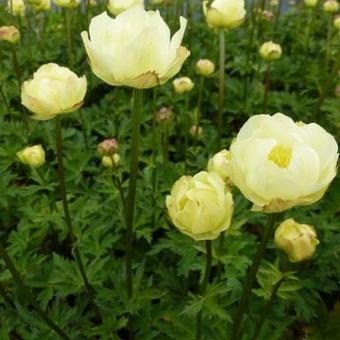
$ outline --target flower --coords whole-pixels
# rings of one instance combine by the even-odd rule
[[[177,78],[172,82],[174,89],[177,94],[182,94],[186,92],[190,92],[193,88],[194,87],[194,83],[192,81],[189,77],[180,77],[182,78]]]
[[[200,59],[196,64],[196,72],[200,75],[207,77],[211,76],[214,73],[215,69],[215,65],[211,60],[207,59]]]
[[[335,17],[334,20],[333,24],[334,24],[335,29],[340,30],[340,17],[339,15]]]
[[[23,16],[25,12],[25,4],[23,0],[8,0],[7,3],[7,5],[9,12],[16,16]]]
[[[305,224],[300,224],[294,221],[294,219],[288,219],[282,222],[275,232],[275,243],[277,247],[285,252],[289,257],[290,262],[299,262],[305,260],[309,258],[314,254],[316,247],[319,243],[316,233],[313,227],[309,225]]]
[[[308,7],[312,8],[316,6],[318,2],[318,0],[304,0],[304,4],[307,8]]]
[[[228,180],[230,176],[230,170],[231,172],[230,165],[230,153],[228,150],[224,149],[214,155],[210,160],[209,158],[207,169],[210,172],[217,172],[224,181]]]
[[[306,124],[300,122],[296,123],[290,118],[280,113],[273,115],[254,115],[244,124],[230,148],[231,162],[231,180],[254,205],[252,210],[267,212],[280,212],[297,205],[310,205],[321,199],[336,174],[336,166],[338,158],[338,147],[334,137],[316,123]]]
[[[84,97],[85,97],[87,86],[86,76],[79,77],[67,68],[53,63],[49,63],[42,66],[35,72],[32,79],[23,83],[21,91],[21,96],[22,104],[32,112],[36,114],[31,117],[38,120],[47,120],[55,117],[56,115],[75,111],[82,106]]]
[[[141,89],[163,84],[178,73],[190,53],[186,48],[180,46],[186,26],[186,19],[180,17],[180,30],[170,39],[170,32],[168,27],[161,17],[158,11],[146,11],[140,7],[136,6],[118,15],[115,19],[110,18],[105,12],[91,20],[89,29],[90,39],[87,32],[82,32],[82,38],[91,63],[92,71],[100,78],[107,83],[114,86],[128,86]]]
[[[162,123],[166,123],[171,120],[174,114],[171,108],[166,107],[162,107],[156,114],[155,117],[155,121],[160,124]]]
[[[102,159],[102,163],[104,167],[113,168],[118,166],[120,159],[120,155],[117,153],[116,153],[111,156],[103,156]]]
[[[142,8],[144,8],[144,1],[142,0],[109,0],[107,7],[107,8],[111,14],[112,13],[113,15],[117,15],[129,9],[134,6],[139,6]]]
[[[81,2],[81,0],[53,0],[53,1],[57,6],[65,8],[75,8],[79,6]]]
[[[193,125],[189,130],[190,135],[195,138],[201,136],[203,132],[203,128],[201,126]]]
[[[18,152],[17,151],[17,156],[20,161],[24,164],[28,165],[33,168],[38,168],[42,166],[45,162],[45,152],[41,145],[33,145],[35,146],[28,147]]]
[[[166,205],[168,213],[173,223],[180,231],[196,240],[212,240],[217,238],[221,232],[229,228],[233,211],[233,202],[232,195],[218,174],[203,171],[193,176],[183,176],[172,186],[171,194],[166,197]]]
[[[97,152],[101,155],[105,155],[110,156],[114,154],[118,151],[118,143],[116,139],[114,138],[109,138],[111,139],[106,139],[97,145]]]
[[[30,0],[29,3],[35,11],[49,11],[51,8],[51,0]]]
[[[280,58],[282,54],[282,50],[280,45],[272,42],[273,41],[269,41],[262,44],[259,50],[259,53],[262,58],[267,61],[274,61]]]
[[[20,33],[18,29],[14,26],[4,26],[0,27],[0,40],[7,41],[13,44],[17,42],[20,38]]]
[[[274,16],[273,12],[266,10],[262,11],[261,11],[260,15],[261,16],[259,17],[265,21],[270,22],[274,17]]]
[[[241,25],[245,18],[246,13],[244,0],[215,0],[210,3],[206,0],[202,2],[203,7],[203,11],[206,17],[207,24],[212,28],[225,29],[232,29],[237,27]]]
[[[328,0],[323,3],[323,10],[327,13],[331,13],[331,14],[335,13],[339,11],[339,3],[335,0]]]

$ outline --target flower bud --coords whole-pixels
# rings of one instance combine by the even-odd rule
[[[304,5],[309,8],[312,8],[316,6],[318,2],[318,0],[304,0]]]
[[[7,5],[9,12],[16,16],[23,16],[25,12],[25,4],[23,0],[8,0]]]
[[[273,19],[274,15],[273,12],[266,10],[265,10],[261,12],[261,19],[262,19],[269,22]]]
[[[174,224],[180,231],[196,240],[212,240],[217,238],[221,232],[229,228],[233,211],[233,198],[227,187],[219,175],[214,172],[211,173],[203,171],[193,176],[183,176],[172,186],[171,194],[166,197],[166,205],[169,216]]]
[[[33,1],[31,0],[31,2],[30,4],[35,11],[40,12],[38,11],[44,12],[49,11],[51,8],[51,0],[37,0],[39,1],[33,0]]]
[[[97,151],[100,155],[105,156],[110,156],[114,154],[118,151],[118,143],[116,139],[114,138],[110,138],[112,139],[106,139],[100,143],[99,143],[97,147]]]
[[[24,164],[26,164],[33,168],[38,168],[44,164],[45,162],[45,152],[41,145],[34,145],[36,146],[27,147],[21,151],[17,152],[17,156],[20,161]]]
[[[53,0],[53,1],[57,6],[65,8],[75,8],[79,6],[81,1],[82,0]]]
[[[319,244],[316,233],[313,227],[309,225],[305,224],[300,224],[294,221],[294,219],[288,219],[282,222],[275,232],[275,237],[274,237],[276,246],[287,254],[290,262],[299,262],[305,260],[309,258],[314,254],[316,246]]]
[[[7,41],[13,44],[15,44],[20,38],[20,33],[18,29],[14,26],[4,26],[0,27],[0,40]]]
[[[224,181],[226,181],[230,176],[230,170],[231,172],[230,163],[230,153],[228,150],[224,149],[214,155],[211,159],[209,159],[207,168],[209,172],[217,172]]]
[[[207,59],[200,59],[196,64],[196,70],[197,74],[207,77],[211,76],[214,73],[215,69],[215,65],[211,60]]]
[[[278,44],[273,43],[272,41],[269,41],[262,44],[259,50],[259,53],[262,58],[267,61],[274,61],[280,58],[282,54],[282,50],[280,45]]]
[[[192,137],[196,138],[196,136],[199,137],[201,136],[203,132],[203,128],[200,126],[194,125],[190,128],[189,132]]]
[[[102,159],[102,163],[104,167],[113,168],[117,167],[119,163],[120,159],[120,155],[117,153],[116,153],[111,156],[103,156]]]
[[[241,25],[245,18],[246,13],[244,0],[220,0],[208,1],[206,0],[202,2],[203,7],[203,11],[206,17],[206,20],[209,27],[221,29],[232,29],[237,27]]]
[[[193,88],[194,87],[194,83],[192,81],[189,77],[180,77],[182,78],[177,78],[172,82],[174,89],[177,94],[182,94],[186,92],[190,92]]]
[[[151,0],[151,4],[154,5],[159,5],[164,3],[166,1],[162,0]]]
[[[336,97],[340,97],[340,86],[337,86],[335,90],[335,95]]]
[[[324,12],[333,14],[339,11],[339,3],[335,0],[328,0],[324,2],[323,7]]]
[[[96,7],[98,3],[97,4],[97,0],[89,0],[89,6],[92,7]]]
[[[86,93],[87,85],[86,76],[79,77],[69,69],[53,63],[49,63],[42,66],[35,72],[32,79],[23,83],[21,90],[21,96],[22,104],[32,112],[35,114],[32,118],[39,120],[47,120],[55,117],[56,115],[75,111],[81,107]]]
[[[144,8],[144,1],[142,0],[109,0],[107,7],[107,8],[111,14],[116,15],[117,15],[125,11],[134,6],[139,6],[142,8]]]
[[[163,107],[165,108],[160,109],[156,114],[155,118],[156,122],[161,124],[162,123],[166,122],[172,119],[173,115],[173,110],[172,112],[171,108]]]
[[[340,15],[337,15],[334,19],[334,23],[333,21],[334,27],[335,29],[340,30]]]
[[[278,2],[279,4],[278,0],[271,0],[270,2],[270,6],[274,7],[278,6]]]

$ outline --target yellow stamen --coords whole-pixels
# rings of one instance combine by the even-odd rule
[[[292,151],[291,147],[286,147],[279,145],[275,145],[277,146],[273,147],[268,156],[268,160],[272,161],[273,162],[277,165],[282,168],[286,168],[289,166],[292,156]]]

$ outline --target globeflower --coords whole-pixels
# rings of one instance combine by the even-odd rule
[[[280,58],[282,54],[282,49],[280,45],[272,42],[273,41],[269,41],[262,44],[259,50],[259,53],[262,58],[267,61],[274,61]]]
[[[192,81],[189,77],[180,77],[182,78],[177,78],[172,82],[174,89],[177,94],[182,94],[186,92],[190,92],[193,88],[194,87],[194,83]]]
[[[33,168],[38,168],[42,166],[45,162],[45,152],[41,145],[35,145],[33,146],[24,148],[24,149],[18,152],[17,151],[17,156],[20,161],[24,164],[28,165]]]
[[[309,258],[314,254],[316,247],[319,243],[316,233],[313,227],[309,225],[304,224],[300,224],[294,221],[294,219],[288,219],[282,222],[275,232],[275,245],[280,249],[284,251],[289,257],[290,262],[298,262],[303,261]]]
[[[4,26],[0,27],[0,40],[7,41],[13,44],[15,44],[20,38],[20,33],[18,29],[14,26]]]
[[[233,210],[233,200],[232,195],[220,176],[216,173],[203,171],[193,176],[183,176],[173,186],[170,194],[166,198],[166,205],[169,216],[174,224],[180,231],[196,240],[212,240],[217,238],[221,232],[227,230],[230,226]]]
[[[24,82],[21,91],[21,98],[22,104],[34,114],[32,118],[39,120],[48,120],[55,117],[56,115],[75,111],[81,107],[87,90],[87,82],[85,76],[79,77],[67,68],[53,63],[49,63],[42,66],[35,72],[32,79]]]
[[[237,27],[241,25],[245,18],[246,13],[244,0],[215,0],[210,3],[207,1],[203,1],[203,11],[205,15],[207,23],[210,27],[220,29],[232,29]]]
[[[316,123],[306,124],[300,122],[296,123],[290,118],[280,113],[273,115],[254,115],[245,123],[232,143],[230,149],[231,179],[233,184],[237,186],[247,199],[253,203],[253,210],[267,212],[280,212],[298,205],[310,205],[321,199],[335,176],[338,157],[338,147],[334,137]]]
[[[109,0],[107,7],[107,8],[111,14],[112,13],[113,15],[117,15],[129,9],[134,6],[139,6],[142,8],[144,8],[144,1],[142,0]]]
[[[181,45],[186,26],[186,19],[180,17],[180,28],[170,40],[170,30],[160,15],[158,11],[146,11],[138,6],[136,6],[121,13],[114,19],[110,18],[105,12],[93,18],[90,23],[89,34],[85,31],[81,34],[91,65],[92,70],[97,76],[110,85],[115,86],[127,86],[142,89],[149,88],[166,83],[172,77],[178,73],[190,53],[186,48]]]

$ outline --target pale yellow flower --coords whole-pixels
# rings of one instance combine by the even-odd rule
[[[209,1],[203,1],[203,10],[206,17],[207,24],[212,28],[223,29],[232,29],[237,27],[241,25],[244,21],[246,13],[244,0],[213,0],[209,6]]]
[[[305,260],[309,258],[314,254],[316,247],[319,243],[316,233],[313,227],[309,225],[304,224],[300,224],[294,221],[294,219],[287,219],[276,229],[275,234],[275,243],[277,247],[282,250],[288,255],[291,262],[299,262]]]
[[[212,240],[217,238],[221,232],[229,229],[233,211],[233,202],[232,195],[220,176],[215,172],[210,173],[203,171],[193,176],[183,176],[172,186],[171,194],[166,197],[166,204],[168,213],[173,223],[180,231],[196,240]]]
[[[49,63],[42,66],[35,72],[32,79],[24,82],[21,91],[21,96],[22,104],[36,115],[31,117],[38,120],[47,120],[55,117],[56,115],[75,111],[82,106],[86,92],[87,86],[86,76],[79,77],[67,68],[53,63]]]
[[[244,124],[230,148],[231,162],[231,180],[254,205],[252,210],[268,212],[279,212],[298,205],[310,205],[321,199],[336,174],[336,169],[338,157],[338,147],[334,137],[316,123],[304,124],[300,122],[296,123],[290,118],[280,113],[273,115],[254,115]]]
[[[93,18],[89,28],[89,33],[82,32],[82,37],[90,62],[92,70],[97,76],[110,85],[115,86],[128,86],[141,89],[162,85],[179,72],[184,62],[191,53],[181,45],[186,25],[186,19],[180,17],[180,28],[170,40],[170,30],[157,11],[146,11],[140,7],[136,6],[121,13],[114,19],[110,18],[105,12]]]

